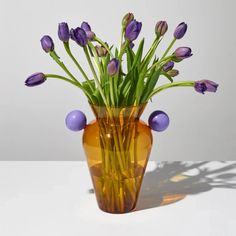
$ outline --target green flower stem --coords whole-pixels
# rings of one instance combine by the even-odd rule
[[[119,51],[121,50],[123,41],[124,32],[124,28],[122,25],[121,29],[120,38]]]
[[[109,48],[106,44],[106,43],[102,41],[102,40],[95,36],[94,40],[98,42],[100,44],[108,51],[112,58],[114,58],[114,56]]]
[[[62,80],[67,82],[75,86],[80,88],[85,94],[92,103],[93,101],[93,100],[91,96],[87,91],[82,88],[84,87],[80,87],[77,82],[75,82],[63,76],[58,75],[54,74],[45,74],[46,78],[54,78]]]
[[[174,44],[176,40],[176,38],[174,38],[164,53],[161,59],[161,61],[164,57],[165,59],[165,57],[170,50]]]
[[[121,62],[122,57],[125,51],[127,46],[128,46],[129,42],[130,41],[126,40],[123,47],[121,48],[118,58],[119,61]]]
[[[96,50],[93,44],[89,41],[88,40],[88,44],[90,48],[91,49],[94,56],[97,67],[99,71],[100,75],[102,75],[102,71],[101,64],[99,60],[99,58]]]
[[[57,55],[55,51],[52,51],[49,53],[50,55],[56,62],[66,73],[71,79],[77,83],[79,88],[83,89],[82,85],[81,84],[71,73],[60,59],[58,55]]]
[[[88,84],[92,92],[93,90],[94,92],[94,89],[91,83],[91,82],[86,74],[80,65],[71,52],[69,45],[69,43],[68,42],[64,42],[64,46],[66,51],[75,64],[78,68],[86,80],[87,82],[88,80]]]
[[[106,98],[104,94],[100,83],[97,75],[95,71],[90,57],[88,51],[87,47],[85,46],[84,48],[83,46],[85,54],[88,61],[90,67],[94,76],[95,81],[98,87],[100,93],[102,97],[103,101],[106,106],[108,106],[108,104],[106,100]]]
[[[147,100],[148,100],[154,96],[156,94],[164,90],[169,88],[182,86],[183,88],[183,86],[186,87],[193,87],[195,83],[195,81],[183,81],[179,82],[175,82],[167,84],[165,84],[161,86],[160,86],[153,90],[153,91],[149,96]]]
[[[171,56],[169,56],[165,58],[162,59],[151,66],[148,70],[149,71],[153,69],[153,68],[163,64],[164,65],[173,58],[172,54]]]
[[[58,75],[54,74],[45,74],[46,78],[54,78],[58,79],[63,80],[72,84],[78,87],[79,87],[77,83],[63,76]]]

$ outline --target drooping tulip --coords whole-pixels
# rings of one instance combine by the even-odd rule
[[[219,85],[213,81],[207,80],[199,80],[201,81],[196,81],[194,87],[197,92],[204,94],[206,92],[204,91],[212,92],[216,92]]]
[[[168,71],[173,69],[174,65],[174,62],[172,61],[170,61],[166,63],[163,67],[163,71],[168,72]]]
[[[39,72],[37,73],[35,73],[31,75],[26,79],[25,84],[26,86],[31,87],[39,85],[45,82],[46,81],[46,77],[43,73]]]
[[[176,49],[174,53],[175,58],[178,60],[182,60],[192,56],[193,55],[192,52],[191,48],[187,47],[180,47]]]

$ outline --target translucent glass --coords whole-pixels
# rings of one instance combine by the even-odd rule
[[[144,105],[133,107],[111,108],[92,106],[92,108],[96,117],[96,120],[87,125],[84,131],[83,138],[83,144],[94,187],[95,192],[98,204],[101,210],[112,213],[123,213],[128,212],[134,209],[136,205],[143,177],[151,149],[152,145],[152,136],[150,128],[144,122],[139,120],[140,117],[145,107],[145,103]]]

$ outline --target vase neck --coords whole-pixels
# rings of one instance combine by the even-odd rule
[[[124,107],[108,107],[91,105],[91,107],[94,113],[96,118],[98,121],[102,120],[103,122],[106,121],[106,123],[117,123],[119,120],[119,123],[123,123],[124,124],[126,122],[138,121],[144,110],[146,106],[146,103],[138,106]]]

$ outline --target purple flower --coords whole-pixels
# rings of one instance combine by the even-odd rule
[[[87,31],[91,31],[91,29],[90,25],[86,22],[82,22],[81,27],[85,32]]]
[[[123,17],[122,21],[122,25],[125,29],[126,27],[134,18],[134,17],[133,13],[128,13]]]
[[[174,33],[174,37],[177,39],[181,39],[185,34],[187,30],[187,24],[183,22],[179,24],[176,28]]]
[[[46,35],[42,37],[40,41],[41,41],[41,45],[44,51],[47,53],[54,50],[54,45],[53,41],[51,37],[47,35]]]
[[[166,63],[163,67],[163,71],[167,72],[168,71],[172,69],[173,69],[174,65],[174,62],[172,61],[170,61]]]
[[[59,22],[58,29],[58,36],[60,40],[64,42],[68,42],[69,41],[70,35],[68,24],[64,22],[60,23]]]
[[[87,39],[86,33],[82,28],[78,27],[75,29],[71,29],[70,32],[71,39],[78,43],[79,45],[83,47],[87,45],[88,40]]]
[[[119,66],[120,66],[119,60],[118,60],[115,58],[114,58],[108,63],[107,70],[108,68],[108,73],[110,76],[114,76],[119,70]]]
[[[174,53],[175,57],[175,59],[179,60],[179,61],[192,56],[192,52],[191,48],[187,47],[180,47],[176,49]]]
[[[168,29],[168,25],[166,21],[160,21],[156,23],[155,29],[156,35],[160,37],[161,36],[162,36],[166,33]]]
[[[90,25],[86,22],[82,22],[81,27],[85,32],[88,40],[90,40],[90,41],[94,39],[95,35],[95,34],[91,29]]]
[[[197,92],[204,94],[205,91],[212,92],[216,92],[219,85],[216,83],[212,81],[208,80],[199,80],[201,81],[196,81],[194,87]]]
[[[125,32],[125,37],[129,42],[130,40],[130,42],[135,40],[138,36],[140,32],[142,27],[142,23],[135,20],[132,20],[127,26]]]
[[[26,79],[25,84],[26,86],[31,87],[39,85],[45,82],[46,81],[46,77],[43,73],[39,72],[41,73],[35,73],[31,75]]]

